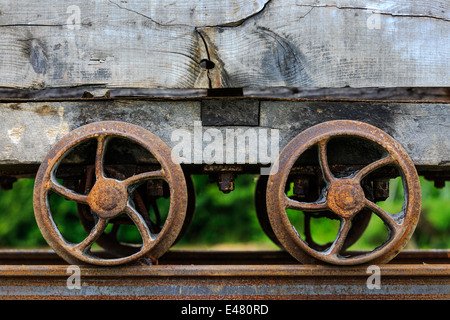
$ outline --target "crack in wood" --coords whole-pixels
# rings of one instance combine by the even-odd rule
[[[121,9],[137,14],[147,19],[148,19],[157,25],[163,27],[194,27],[186,24],[164,24],[157,21],[151,17],[135,10],[124,7],[115,2],[111,0],[108,0],[108,2],[112,4]]]
[[[450,19],[435,16],[419,14],[405,14],[380,11],[377,10],[378,8],[368,6],[368,7],[347,6],[331,5],[325,4],[321,5],[301,4],[296,4],[296,6],[302,7],[321,8],[333,8],[343,10],[361,10],[371,12],[375,14],[385,15],[395,17],[403,17],[420,18],[424,18],[435,19],[450,22]],[[311,12],[311,9],[307,14],[302,17],[303,18]]]
[[[135,10],[124,7],[117,3],[111,0],[107,1],[121,9],[129,11],[137,14],[150,20],[159,26],[164,27],[186,27],[203,28],[226,27],[237,27],[241,25],[248,20],[258,15],[265,10],[267,6],[272,0],[267,0],[261,8],[261,9],[242,18],[238,20],[229,22],[212,25],[198,25],[178,23],[173,23],[167,24],[156,21],[155,19],[147,15]]]
[[[207,55],[207,59],[212,62],[208,47],[207,43],[204,36],[203,35],[200,30],[197,29],[199,28],[195,28],[195,30],[202,40],[203,44],[204,44],[206,53]],[[212,89],[212,81],[210,75],[210,70],[208,69],[206,69],[207,74],[208,82],[209,89]]]
[[[260,10],[252,14],[237,21],[219,25],[213,26],[204,26],[207,27],[238,27],[250,19],[260,14],[265,10],[268,5],[272,0],[268,0],[263,6]]]

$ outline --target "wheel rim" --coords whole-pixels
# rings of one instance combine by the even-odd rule
[[[34,203],[35,217],[42,234],[52,248],[69,263],[87,263],[101,265],[115,265],[127,263],[145,257],[158,258],[168,250],[177,237],[183,225],[187,204],[187,195],[186,184],[183,172],[179,164],[172,162],[170,149],[157,137],[148,131],[140,127],[126,123],[113,121],[107,121],[94,123],[78,128],[56,143],[42,163],[37,173],[34,192]],[[122,181],[105,177],[103,166],[103,158],[108,140],[112,137],[119,137],[136,143],[151,153],[161,166],[160,170],[141,173],[130,177]],[[88,195],[81,195],[61,185],[56,181],[55,172],[64,157],[74,148],[89,139],[97,139],[97,145],[95,157],[95,172],[96,182]],[[130,190],[136,185],[150,179],[164,179],[169,184],[170,192],[170,205],[167,219],[160,233],[156,235],[151,232],[147,224],[143,218],[129,201]],[[49,192],[53,192],[78,203],[90,206],[98,218],[94,227],[83,241],[79,243],[72,243],[66,240],[59,231],[49,206]],[[138,251],[125,257],[109,259],[94,255],[90,250],[94,242],[104,233],[109,221],[123,213],[135,224],[142,238],[142,245]]]
[[[394,257],[408,242],[417,224],[420,213],[420,203],[421,199],[419,179],[414,165],[406,152],[394,139],[381,130],[368,124],[355,121],[331,121],[317,125],[306,130],[290,141],[282,151],[278,159],[279,170],[273,171],[269,177],[267,192],[269,196],[267,200],[268,215],[274,232],[284,248],[299,261],[305,263],[328,263],[340,265],[353,265],[367,263],[385,263]],[[384,157],[364,167],[352,177],[340,178],[334,177],[328,165],[327,154],[327,144],[332,137],[346,136],[362,138],[375,143],[384,149],[388,153]],[[320,167],[327,185],[323,199],[314,203],[303,203],[288,198],[284,192],[285,187],[289,173],[295,162],[307,149],[314,145],[318,146],[318,155]],[[394,166],[399,169],[405,189],[405,201],[403,210],[397,214],[391,215],[363,195],[361,184],[361,180],[373,171],[387,165]],[[330,247],[324,251],[312,249],[293,227],[286,213],[286,209],[291,209],[310,212],[325,210],[330,210],[340,218],[340,225],[338,234]],[[370,210],[375,214],[388,226],[389,234],[388,240],[380,246],[370,252],[350,257],[341,256],[340,252],[350,229],[352,219],[359,212],[364,209]]]

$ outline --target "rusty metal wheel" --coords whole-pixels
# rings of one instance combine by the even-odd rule
[[[36,177],[34,193],[34,208],[36,220],[42,234],[50,246],[69,263],[76,264],[117,265],[131,262],[143,258],[157,259],[169,249],[179,235],[185,220],[187,205],[187,192],[186,181],[180,165],[172,161],[170,149],[157,137],[145,129],[128,123],[113,121],[106,121],[89,124],[76,129],[55,144],[41,164]],[[115,144],[113,139],[119,139],[134,146],[138,146],[154,157],[159,169],[133,174],[122,180],[109,177],[104,171],[104,161],[106,150]],[[68,200],[90,207],[94,223],[87,236],[80,243],[73,243],[63,236],[54,218],[57,213],[51,208],[49,198],[51,194],[57,194]],[[73,149],[94,142],[93,155],[95,182],[85,195],[63,185],[58,180],[57,171]],[[160,230],[156,232],[144,215],[140,213],[133,199],[139,186],[145,182],[160,179],[166,181],[169,187],[170,201],[167,217],[164,224]],[[124,217],[136,227],[141,237],[141,244],[132,250],[127,251],[125,256],[117,257],[106,257],[97,254],[91,250],[94,243],[104,235],[110,222],[120,219]],[[123,145],[120,150],[126,149]],[[126,152],[126,158],[130,156]]]
[[[282,248],[283,247],[273,230],[268,216],[266,204],[266,193],[268,180],[269,176],[265,175],[261,175],[257,181],[255,191],[255,209],[258,221],[263,231],[273,243]],[[355,243],[360,238],[370,222],[371,214],[370,210],[364,209],[353,219],[351,228],[343,246],[342,249],[346,249]],[[311,224],[314,219],[327,216],[327,212],[316,212],[314,213],[304,212],[305,240],[309,245],[312,248],[316,250],[324,250],[332,244],[320,244],[314,241],[311,232]],[[336,217],[329,217],[332,219]]]
[[[417,172],[406,151],[390,135],[375,127],[361,122],[340,120],[322,123],[306,130],[290,141],[281,152],[278,159],[278,167],[274,167],[269,177],[267,189],[267,209],[270,222],[275,235],[286,250],[299,261],[303,263],[327,263],[339,265],[348,265],[386,263],[399,253],[409,240],[417,224],[420,213],[421,192]],[[285,191],[290,171],[301,155],[314,149],[315,147],[320,170],[326,183],[319,198],[314,202],[301,202],[288,197]],[[380,150],[379,158],[371,161],[355,171],[346,171],[348,174],[339,177],[333,173],[329,164],[327,148],[330,141],[342,137],[361,140],[374,145]],[[404,203],[400,212],[393,214],[389,213],[367,198],[362,186],[362,181],[371,174],[387,167],[394,167],[402,179],[404,191]],[[287,209],[312,213],[327,211],[339,220],[339,229],[335,238],[328,247],[320,249],[314,248],[299,233],[292,224],[287,214]],[[388,231],[388,236],[382,244],[372,250],[354,253],[344,252],[343,248],[355,218],[365,210],[369,210],[382,220]]]

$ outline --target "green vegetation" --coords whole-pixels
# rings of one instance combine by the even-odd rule
[[[177,246],[200,245],[204,247],[218,244],[231,243],[258,243],[270,248],[276,248],[262,230],[256,217],[253,198],[256,180],[256,176],[248,175],[241,175],[236,180],[236,190],[228,194],[222,194],[215,183],[210,183],[207,176],[194,176],[197,196],[196,201],[196,212],[190,228],[183,238],[178,242]],[[32,199],[34,181],[24,179],[15,183],[12,191],[0,191],[0,248],[24,248],[47,247],[46,243],[41,235],[34,218]],[[422,193],[422,211],[421,218],[408,248],[429,249],[450,249],[450,189],[448,185],[442,189],[435,189],[432,182],[421,179]],[[69,201],[61,200],[55,202],[51,209],[61,215],[61,231],[62,235],[80,234],[84,232],[77,215],[76,206]],[[366,249],[377,245],[386,235],[385,227],[380,219],[372,217],[363,237],[354,244],[351,249]],[[322,218],[323,219],[311,219],[311,226],[319,226],[320,231],[314,240],[318,243],[325,243],[333,240],[339,226],[339,221]],[[379,203],[383,208],[392,213],[398,212],[402,206],[402,199],[401,184],[396,180],[391,180],[391,196],[387,201]],[[292,223],[300,228],[303,222],[302,213],[289,213]],[[125,238],[134,237],[131,232]]]

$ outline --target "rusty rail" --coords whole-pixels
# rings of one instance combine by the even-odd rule
[[[151,266],[141,265],[111,267],[79,266],[79,286],[73,286],[74,272],[78,267],[70,266],[50,251],[0,251],[0,299],[103,299],[187,299],[194,300],[217,299],[278,299],[445,299],[450,299],[450,250],[404,251],[388,264],[379,266],[379,288],[369,286],[370,278],[374,273],[366,266],[340,267],[321,265],[300,265],[283,251],[265,252],[196,252],[170,251],[160,259],[159,264]]]

